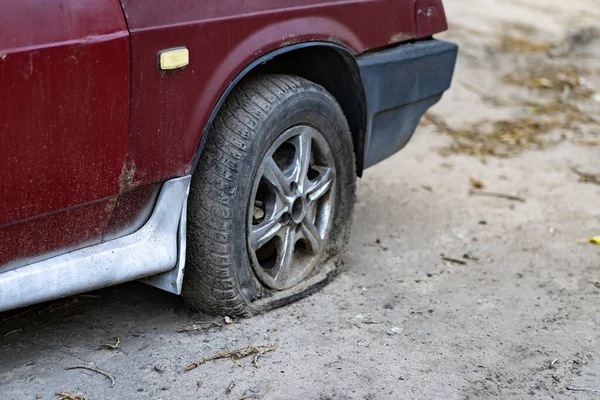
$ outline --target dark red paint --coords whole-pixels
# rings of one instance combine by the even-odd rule
[[[141,210],[153,201],[159,182],[189,173],[208,119],[225,88],[244,68],[258,58],[278,48],[301,42],[320,41],[341,44],[354,54],[415,38],[424,38],[447,28],[441,0],[169,0],[76,0],[19,0],[0,3],[0,263],[100,241],[105,232],[109,238],[117,236],[139,217]],[[166,72],[158,71],[158,51],[186,45],[190,52],[190,64],[181,70]]]
[[[145,184],[188,173],[197,150],[201,135],[214,106],[227,85],[241,70],[258,57],[282,46],[298,42],[318,40],[342,43],[355,53],[386,45],[398,38],[411,38],[414,32],[414,0],[329,1],[319,0],[271,0],[249,1],[230,0],[214,1],[180,0],[122,0],[132,38],[132,96],[129,153],[129,161],[136,164],[135,184]],[[156,57],[160,50],[184,45],[190,50],[190,63],[185,69],[175,72],[160,72],[156,67]]]
[[[118,0],[50,0],[43,2],[35,0],[2,2],[0,10],[0,251],[5,261],[7,253],[21,254],[19,248],[29,255],[29,247],[39,246],[37,253],[60,246],[87,243],[91,239],[101,237],[113,209],[102,206],[88,207],[86,213],[67,212],[70,208],[95,202],[119,194],[119,180],[126,158],[129,103],[129,35]],[[7,232],[20,238],[23,242],[6,241]],[[59,228],[61,224],[68,226],[67,230]],[[38,218],[40,222],[26,222]],[[23,231],[18,235],[19,225]]]
[[[415,37],[419,39],[431,36],[434,34],[446,31],[448,27],[442,0],[416,0],[415,7],[416,22],[415,33]]]
[[[151,214],[155,201],[160,190],[160,184],[151,184],[130,190],[120,195],[109,223],[104,234],[103,241],[114,239],[128,233],[133,233],[143,225]]]
[[[4,227],[0,231],[0,272],[2,272],[7,263],[14,262],[21,264],[25,261],[30,262],[36,261],[60,254],[65,251],[100,242],[103,231],[106,225],[105,217],[107,208],[111,207],[110,201],[106,200],[78,207],[74,207],[66,211]],[[8,268],[12,267],[8,264]]]

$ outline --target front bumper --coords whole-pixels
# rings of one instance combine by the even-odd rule
[[[404,147],[414,133],[423,114],[433,105],[439,101],[444,91],[450,87],[458,53],[458,46],[452,43],[438,40],[429,40],[405,45],[359,57],[358,63],[365,93],[367,105],[367,125],[363,167],[367,168],[390,156]]]

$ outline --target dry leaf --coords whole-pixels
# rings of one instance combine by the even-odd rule
[[[469,178],[472,188],[480,190],[484,189],[486,187],[484,183],[480,180],[477,179],[473,177],[471,177]]]

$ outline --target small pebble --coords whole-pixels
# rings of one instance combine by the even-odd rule
[[[383,308],[386,309],[388,309],[393,310],[394,308],[393,304],[389,302],[385,304],[384,304]]]

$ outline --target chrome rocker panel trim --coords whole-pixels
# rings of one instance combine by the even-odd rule
[[[11,270],[0,274],[0,312],[20,307],[143,278],[173,270],[177,271],[175,287],[165,278],[157,280],[162,288],[180,288],[183,275],[183,265],[185,261],[185,213],[191,175],[166,181],[163,185],[154,210],[151,216],[144,226],[132,234]]]

